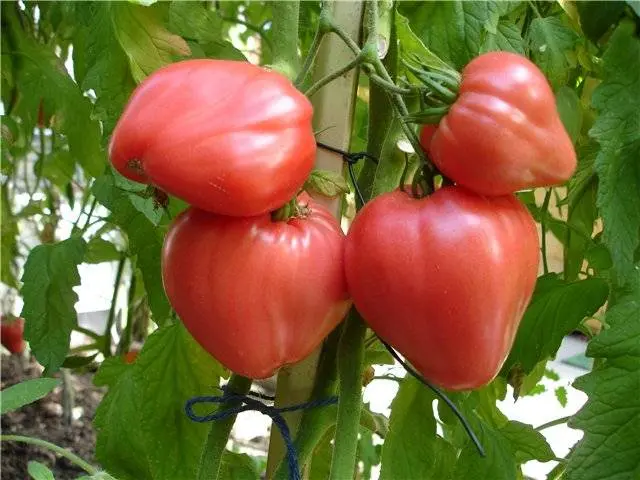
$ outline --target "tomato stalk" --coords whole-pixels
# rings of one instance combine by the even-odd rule
[[[102,352],[105,357],[109,357],[112,355],[111,348],[111,331],[115,318],[115,314],[116,304],[122,276],[127,257],[123,254],[120,259],[118,265],[114,285],[114,289],[109,312],[105,329],[103,350]]]
[[[273,53],[273,68],[291,79],[295,78],[298,70],[299,62],[297,41],[298,37],[299,15],[299,1],[272,1],[273,15],[272,33]]]
[[[362,374],[364,359],[364,342],[366,331],[366,326],[354,308],[348,316],[340,342],[338,352],[339,390],[339,399],[335,438],[330,475],[331,480],[340,480],[354,477],[355,461],[358,443],[358,439],[362,402]]]
[[[199,480],[210,480],[218,478],[222,457],[232,428],[235,421],[236,414],[223,420],[216,422],[211,428],[201,455],[197,478]],[[249,379],[235,374],[231,376],[227,386],[228,391],[241,395],[248,393],[251,387],[252,381]],[[220,405],[219,410],[222,411],[232,408],[238,405],[238,401],[229,401]]]
[[[549,268],[547,256],[547,241],[546,237],[547,231],[547,226],[546,217],[548,213],[548,209],[550,201],[552,190],[550,187],[546,192],[543,203],[541,208],[542,212],[541,221],[540,220],[541,228],[541,253],[543,265],[543,272],[545,275],[549,273]]]
[[[98,474],[99,470],[69,450],[44,440],[18,435],[0,435],[0,441],[14,441],[33,445],[50,450],[59,455],[65,458],[75,465],[81,468],[90,475],[94,476]]]
[[[306,409],[302,417],[298,434],[295,440],[295,445],[300,465],[305,465],[310,459],[314,449],[324,435],[326,431],[335,421],[334,409],[330,408]],[[338,346],[343,329],[343,325],[339,325],[328,337],[323,346],[316,374],[316,381],[311,398],[318,399],[329,397],[335,394],[337,375],[337,358]],[[281,462],[274,476],[274,480],[286,480],[288,473],[288,467],[285,462]]]

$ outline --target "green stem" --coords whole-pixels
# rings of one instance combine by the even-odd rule
[[[97,200],[94,196],[94,198],[90,207],[90,209],[87,215],[87,218],[83,227],[81,230],[80,235],[84,234],[90,225],[90,221],[94,211],[97,205]]]
[[[101,342],[103,338],[102,336],[101,336],[97,333],[91,330],[85,328],[78,325],[77,325],[73,327],[73,331],[74,330],[83,334],[97,341]]]
[[[361,50],[360,49],[356,42],[352,40],[346,32],[339,26],[335,24],[331,24],[331,31],[337,35],[352,51],[356,56],[360,55]]]
[[[356,58],[343,67],[335,71],[319,80],[308,89],[305,93],[306,97],[310,97],[315,93],[324,86],[341,76],[345,74],[360,64],[363,60],[359,57]]]
[[[353,308],[351,313],[347,319],[338,349],[339,393],[339,398],[335,440],[335,444],[330,473],[330,480],[341,480],[354,478],[355,461],[358,443],[358,439],[362,401],[362,374],[364,359],[364,341],[367,327]]]
[[[99,470],[84,460],[67,449],[58,446],[54,444],[40,439],[17,435],[0,435],[0,441],[14,441],[29,444],[48,449],[65,458],[85,471],[90,475],[96,475],[99,471]]]
[[[548,208],[551,196],[552,189],[548,189],[546,192],[542,207],[543,214],[541,218],[541,251],[543,263],[543,273],[548,275],[549,269],[547,255],[547,242],[546,238],[547,228],[545,217],[546,213],[548,212]]]
[[[408,95],[413,93],[416,91],[411,89],[407,88],[400,87],[392,83],[385,80],[381,77],[375,73],[369,72],[368,76],[371,81],[386,91],[390,93],[397,93],[403,95]]]
[[[111,331],[115,318],[116,303],[120,284],[124,267],[126,260],[126,256],[122,255],[119,261],[114,284],[114,289],[113,293],[108,317],[104,335],[104,340],[103,353],[105,357],[109,357],[112,355],[111,348]]]
[[[197,478],[199,480],[212,480],[218,478],[223,454],[232,428],[236,417],[235,415],[219,421],[212,426],[203,449]],[[231,377],[227,385],[228,390],[239,395],[243,395],[249,392],[252,382],[250,379],[234,374]],[[237,401],[228,401],[220,405],[219,410],[222,411],[239,405]]]
[[[256,33],[260,36],[262,41],[268,46],[270,50],[273,50],[273,45],[271,41],[265,33],[261,27],[256,26],[238,18],[227,17],[225,16],[219,15],[219,17],[222,21],[230,23],[235,23],[243,26],[247,28],[247,29]]]
[[[566,416],[546,423],[535,428],[536,431],[541,431],[550,428],[554,426],[561,425],[566,423],[573,417],[569,416]]]
[[[136,286],[136,274],[134,269],[131,274],[130,286],[129,286],[127,302],[127,320],[123,334],[118,349],[118,354],[123,354],[129,351],[132,341],[132,337],[134,317],[133,318],[134,301]]]
[[[302,68],[295,80],[294,84],[299,88],[306,78],[316,57],[318,51],[322,40],[324,38],[325,32],[319,28],[318,28],[316,32],[310,48]]]
[[[299,0],[281,1],[272,1],[273,15],[273,23],[271,28],[273,45],[273,68],[291,79],[295,78],[299,63],[297,47],[299,19]]]
[[[316,446],[326,431],[335,421],[335,411],[329,407],[309,409],[304,411],[294,444],[298,455],[298,460],[301,467],[307,464]],[[324,343],[317,370],[316,382],[310,399],[319,399],[329,397],[335,394],[337,375],[337,353],[343,325],[341,325],[332,332]],[[288,478],[288,466],[285,462],[281,462],[273,476],[274,480],[284,480]]]

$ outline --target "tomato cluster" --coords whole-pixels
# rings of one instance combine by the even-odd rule
[[[283,365],[296,362],[307,356],[342,319],[351,304],[347,291],[343,263],[344,236],[336,219],[324,208],[305,195],[297,195],[313,167],[316,145],[311,123],[312,105],[284,76],[245,62],[213,60],[190,60],[172,64],[152,74],[136,89],[115,129],[110,144],[110,161],[121,174],[137,182],[150,183],[192,205],[172,223],[163,247],[162,270],[165,289],[172,306],[194,338],[226,367],[249,378],[267,378]],[[297,214],[284,220],[274,220],[270,213],[295,198]]]
[[[497,375],[511,348],[518,326],[532,295],[537,275],[539,258],[537,231],[531,215],[513,194],[520,189],[554,185],[566,181],[576,169],[576,155],[571,141],[559,118],[552,90],[544,76],[532,62],[521,56],[505,52],[493,52],[476,57],[464,69],[456,99],[438,125],[426,125],[421,129],[420,142],[438,168],[455,186],[441,188],[429,197],[415,199],[400,190],[380,196],[365,206],[356,218],[347,237],[345,263],[349,290],[359,311],[378,335],[399,350],[426,378],[447,389],[458,390],[477,388],[488,383]]]
[[[557,114],[550,87],[535,65],[520,56],[500,52],[481,55],[464,68],[457,98],[438,125],[424,125],[420,141],[440,171],[456,185],[438,188],[433,194],[418,199],[401,189],[376,197],[358,213],[345,239],[336,218],[307,195],[299,193],[312,167],[316,146],[311,124],[312,107],[285,77],[247,63],[212,60],[195,60],[176,63],[153,74],[135,91],[114,132],[110,146],[111,162],[120,173],[133,180],[151,184],[193,205],[173,221],[165,240],[162,262],[163,282],[170,302],[192,335],[204,348],[234,372],[253,378],[263,378],[309,354],[343,318],[353,302],[369,325],[383,339],[400,351],[426,378],[447,389],[460,390],[480,387],[493,379],[506,358],[535,285],[539,259],[537,229],[530,214],[514,195],[517,190],[560,183],[569,178],[576,166],[575,152]],[[282,220],[271,213],[285,204],[295,213]]]

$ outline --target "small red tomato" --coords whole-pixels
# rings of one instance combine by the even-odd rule
[[[303,216],[285,221],[274,221],[269,214],[252,217],[232,217],[217,215],[191,208],[176,218],[169,231],[164,244],[162,266],[164,285],[171,304],[194,338],[214,357],[233,372],[255,379],[267,378],[283,365],[294,363],[309,355],[344,317],[351,303],[347,292],[343,259],[344,236],[337,222],[327,209],[308,199],[308,210]]]
[[[490,52],[474,59],[463,69],[458,98],[440,122],[428,148],[431,158],[443,174],[458,184],[484,195],[504,195],[524,189],[559,184],[569,179],[576,169],[576,154],[571,140],[563,125],[558,113],[554,95],[545,77],[535,64],[520,55],[507,52]]]
[[[139,353],[139,351],[135,350],[130,350],[123,355],[123,359],[125,363],[129,364],[133,364],[137,358]]]
[[[383,194],[367,204],[357,215],[347,236],[345,251],[345,267],[349,290],[357,309],[373,330],[405,356],[425,378],[447,389],[460,390],[477,388],[490,382],[498,373],[511,348],[518,326],[532,295],[537,276],[539,252],[535,223],[526,208],[513,196],[483,197],[460,187],[444,187],[428,197],[416,199],[401,191]]]
[[[0,324],[0,329],[1,343],[11,354],[22,354],[26,347],[26,343],[23,338],[24,324],[24,318],[15,318],[7,321],[4,315]]]
[[[312,107],[309,101],[282,75],[245,62],[204,59],[196,59],[174,63],[153,73],[135,90],[112,135],[109,152],[112,164],[125,177],[138,182],[151,184],[199,208],[219,214],[238,216],[251,216],[277,209],[294,197],[308,176],[313,166],[316,147],[311,121]]]

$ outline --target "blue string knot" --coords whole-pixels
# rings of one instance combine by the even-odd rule
[[[252,392],[245,395],[234,393],[225,386],[217,388],[222,391],[222,395],[216,396],[199,396],[189,399],[185,405],[185,413],[192,421],[201,423],[222,420],[246,411],[257,411],[270,417],[279,430],[286,446],[290,480],[301,480],[296,449],[292,439],[290,430],[282,414],[288,412],[322,407],[337,403],[338,398],[336,396],[318,399],[299,404],[283,407],[276,407],[269,405],[260,400],[273,401],[273,397]],[[198,404],[211,403],[220,404],[231,402],[238,403],[228,409],[215,411],[206,415],[199,415],[194,412],[194,407]]]

